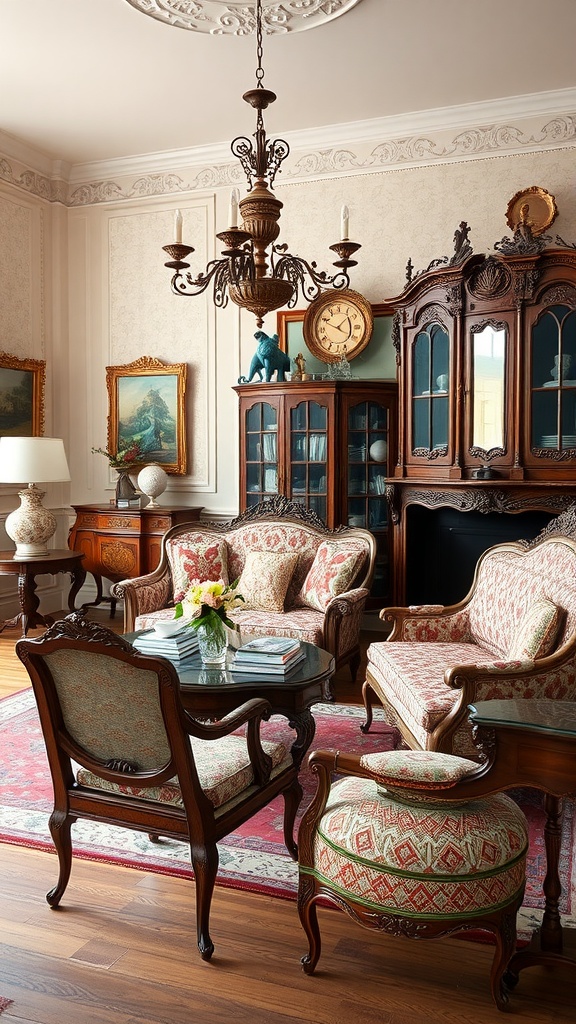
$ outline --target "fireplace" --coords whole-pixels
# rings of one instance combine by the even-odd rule
[[[462,511],[448,507],[430,509],[417,504],[405,508],[406,523],[406,604],[434,603],[451,604],[462,600],[470,590],[477,560],[487,548],[502,542],[534,538],[554,518],[550,513],[533,510],[516,514],[494,512]]]

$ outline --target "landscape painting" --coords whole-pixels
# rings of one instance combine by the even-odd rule
[[[22,359],[0,351],[0,436],[42,436],[44,427],[44,410],[45,362],[40,360]]]
[[[185,474],[187,470],[184,404],[186,385],[186,364],[165,364],[150,357],[143,357],[133,363],[123,366],[107,367],[107,384],[109,396],[108,451],[118,453],[137,446],[139,454],[137,461],[143,464],[160,464],[168,473]]]

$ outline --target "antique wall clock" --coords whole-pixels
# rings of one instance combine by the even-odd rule
[[[359,292],[348,290],[331,290],[324,293],[314,300],[306,310],[303,321],[303,334],[306,345],[312,354],[321,361],[328,363],[336,362],[344,358],[349,360],[359,355],[369,343],[373,329],[373,314],[371,304]]]

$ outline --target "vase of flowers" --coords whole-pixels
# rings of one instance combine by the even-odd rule
[[[104,455],[108,459],[110,467],[118,471],[118,478],[116,484],[115,500],[118,505],[120,499],[130,499],[137,493],[136,489],[130,477],[130,472],[134,472],[142,459],[142,452],[138,442],[134,442],[127,448],[114,453],[101,448],[92,448],[92,453]]]
[[[176,605],[175,618],[183,617],[189,620],[189,626],[197,631],[200,655],[203,663],[208,666],[220,666],[225,663],[227,644],[226,628],[238,629],[229,617],[229,612],[243,603],[243,598],[237,591],[237,582],[229,585],[220,580],[216,581],[193,581],[183,600]]]

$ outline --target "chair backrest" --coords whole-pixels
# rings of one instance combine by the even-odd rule
[[[34,640],[19,640],[15,651],[28,670],[37,702],[54,782],[61,778],[69,786],[71,778],[70,758],[100,777],[117,782],[119,777],[138,778],[138,787],[157,786],[177,775],[188,792],[191,786],[203,802],[187,732],[184,728],[177,673],[169,661],[141,656],[123,639],[96,623],[87,622],[77,613],[55,623],[42,637]]]
[[[473,639],[500,657],[505,657],[510,649],[521,620],[535,600],[545,598],[559,607],[564,613],[561,631],[556,644],[556,649],[576,633],[576,541],[566,537],[556,536],[547,538],[530,548],[520,543],[501,544],[488,549],[479,560],[468,610],[470,630]]]

